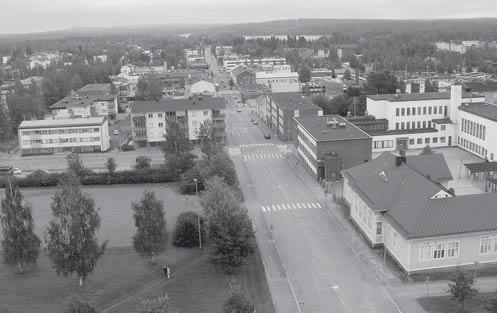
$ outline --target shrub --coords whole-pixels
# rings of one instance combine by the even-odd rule
[[[197,179],[198,189],[199,192],[203,190],[204,188],[203,181],[200,173],[196,167],[192,167],[183,174],[181,175],[180,184],[180,190],[182,194],[195,194],[196,192],[196,184],[194,180],[195,179]]]
[[[178,216],[175,227],[173,235],[173,245],[181,247],[195,247],[199,245],[198,226],[198,214],[192,211],[187,212],[183,212]],[[200,221],[202,242],[205,242],[206,235],[203,218],[201,218]]]

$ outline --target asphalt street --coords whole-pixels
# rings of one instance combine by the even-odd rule
[[[230,126],[229,139],[230,145],[229,149],[239,174],[247,205],[256,229],[256,236],[266,269],[270,287],[277,312],[379,312],[383,313],[398,312],[398,309],[384,289],[367,270],[356,253],[345,241],[337,226],[326,210],[288,161],[286,153],[281,144],[272,137],[271,141],[264,138],[263,134],[270,131],[260,122],[258,126],[251,123],[252,116],[250,108],[238,113],[236,105],[230,98],[230,107],[229,114]]]

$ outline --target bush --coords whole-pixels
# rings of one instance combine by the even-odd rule
[[[202,191],[204,188],[203,181],[200,173],[196,167],[192,167],[183,174],[181,175],[180,184],[180,190],[182,194],[195,194],[196,192],[196,185],[194,179],[197,179],[198,188],[198,192]]]
[[[198,216],[196,212],[191,211],[180,213],[177,219],[174,231],[173,238],[173,245],[181,247],[187,247],[191,248],[194,247],[199,246],[198,229]],[[206,234],[204,226],[203,217],[200,221],[201,227],[201,232],[202,242],[205,242]]]
[[[127,144],[124,144],[121,146],[121,150],[124,151],[134,151],[135,149],[136,148],[132,145]]]

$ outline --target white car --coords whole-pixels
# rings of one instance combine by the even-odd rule
[[[13,173],[14,175],[18,175],[22,174],[22,170],[16,167],[14,168],[13,169]]]
[[[120,134],[119,130],[115,129],[117,130],[114,130],[113,135],[119,135]]]

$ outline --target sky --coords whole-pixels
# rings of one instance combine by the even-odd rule
[[[37,32],[79,27],[103,27],[137,25],[151,25],[176,23],[195,24],[230,24],[266,21],[280,19],[309,18],[362,18],[385,19],[422,19],[447,18],[497,17],[497,0],[479,0],[475,1],[461,0],[311,0],[304,1],[300,0],[190,0],[186,1],[176,0],[0,0],[0,34]]]

